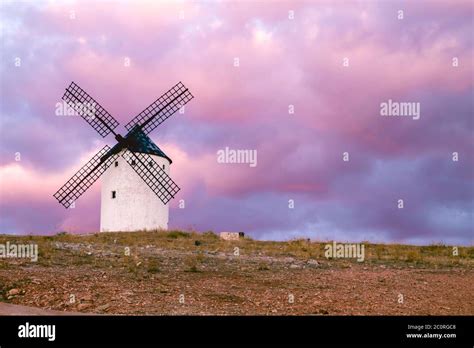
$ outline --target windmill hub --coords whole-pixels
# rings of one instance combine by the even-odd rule
[[[125,139],[123,138],[121,134],[117,134],[115,135],[115,139],[116,139],[118,143],[125,143]]]
[[[117,144],[113,147],[111,151],[110,151],[100,158],[100,162],[102,163],[108,159],[111,155],[115,154],[120,153],[121,150],[126,149],[133,149],[136,145],[137,144],[136,133],[131,132],[125,137],[124,137],[120,134],[115,134],[115,139],[117,140]]]

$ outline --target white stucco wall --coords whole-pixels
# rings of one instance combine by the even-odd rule
[[[169,203],[165,205],[163,203],[122,157],[118,156],[116,160],[118,164],[117,168],[114,162],[102,176],[101,201],[101,232],[146,230],[161,229],[168,229],[169,207]],[[165,171],[169,176],[170,170],[170,162],[166,159],[162,157],[151,155],[155,161],[162,167],[165,165]],[[112,191],[116,191],[116,198],[112,199]]]

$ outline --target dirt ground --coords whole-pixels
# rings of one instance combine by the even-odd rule
[[[363,263],[353,259],[328,259],[324,257],[324,243],[312,243],[301,240],[289,242],[221,241],[213,234],[149,232],[137,234],[110,234],[81,237],[77,236],[39,237],[21,238],[3,236],[0,242],[37,243],[40,254],[37,262],[17,259],[0,259],[0,302],[61,311],[108,314],[154,315],[474,315],[474,248],[459,248],[459,256],[452,256],[452,247],[444,246],[415,247],[366,244],[366,257]]]

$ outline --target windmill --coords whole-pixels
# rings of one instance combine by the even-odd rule
[[[192,99],[194,97],[180,81],[125,125],[128,132],[124,137],[113,131],[120,123],[104,109],[99,103],[76,84],[72,82],[67,88],[62,98],[81,117],[104,138],[112,132],[117,142],[112,148],[106,145],[57,191],[54,196],[66,209],[74,206],[75,201],[105,173],[102,184],[101,203],[101,231],[129,231],[146,229],[167,228],[169,207],[168,203],[180,189],[168,174],[171,160],[147,135]]]

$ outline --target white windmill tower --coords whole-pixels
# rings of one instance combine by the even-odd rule
[[[101,197],[101,232],[168,229],[169,202],[180,189],[169,176],[171,160],[147,135],[149,133],[193,98],[188,89],[180,82],[150,105],[125,126],[128,132],[125,138],[113,131],[120,124],[89,95],[72,81],[62,98],[103,137],[113,132],[118,143],[112,148],[106,145],[64,185],[53,196],[67,209],[103,174]]]
[[[164,204],[138,175],[137,176],[131,166],[119,155],[101,178],[101,211],[100,232],[119,231],[128,231],[162,229],[168,229],[169,203]],[[149,166],[158,165],[168,176],[169,174],[172,161],[148,136],[142,133],[133,149],[130,148],[127,150],[149,155],[155,161],[148,164]],[[132,163],[133,167],[138,164]]]

